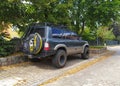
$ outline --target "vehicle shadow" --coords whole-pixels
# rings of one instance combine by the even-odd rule
[[[41,69],[52,70],[56,70],[59,68],[54,67],[52,63],[52,60],[50,59],[43,59],[39,60],[41,59],[36,59],[36,61],[32,62],[31,62],[30,66],[35,66]],[[65,67],[59,69],[69,68],[68,67],[74,66],[74,65],[79,63],[85,61],[85,59],[80,58],[80,55],[76,55],[72,56],[68,56],[67,60],[66,65]],[[51,58],[52,58],[52,57],[51,56]],[[86,58],[86,60],[87,60],[87,59]]]

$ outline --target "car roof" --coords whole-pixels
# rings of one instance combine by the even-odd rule
[[[65,25],[61,25],[50,23],[44,22],[46,23],[33,23],[28,26],[33,27],[38,27],[36,26],[41,27],[45,27],[45,26],[57,28],[63,29],[62,28],[66,29],[67,27]]]
[[[55,29],[62,29],[62,30],[75,33],[75,32],[67,28],[68,27],[64,25],[60,25],[51,23],[44,22],[46,23],[34,23],[30,24],[30,27],[36,27],[34,28],[41,27],[39,28],[51,27],[51,29],[57,28]]]

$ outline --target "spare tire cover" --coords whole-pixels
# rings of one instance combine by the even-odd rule
[[[42,47],[42,39],[39,33],[34,33],[36,34],[31,34],[27,39],[26,46],[27,44],[26,48],[28,48],[26,50],[31,54],[38,54],[40,51]]]

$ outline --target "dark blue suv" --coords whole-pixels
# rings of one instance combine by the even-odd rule
[[[58,26],[46,23],[44,24],[40,24],[36,23],[31,25],[30,25],[25,34],[23,38],[23,51],[28,57],[32,59],[37,58],[43,58],[50,57],[52,58],[52,62],[56,67],[60,68],[65,66],[67,60],[67,56],[77,54],[81,54],[80,58],[81,57],[85,59],[88,59],[89,57],[89,46],[88,42],[80,39],[76,33],[70,30],[63,26]]]

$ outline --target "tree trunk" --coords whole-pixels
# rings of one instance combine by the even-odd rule
[[[81,30],[80,34],[82,35],[84,31],[85,23],[85,21],[83,19]]]

